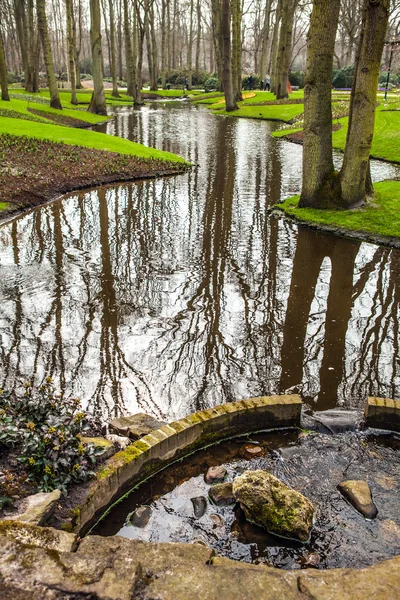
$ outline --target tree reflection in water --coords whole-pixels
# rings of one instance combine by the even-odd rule
[[[268,215],[267,211],[293,183],[293,173],[287,174],[287,147],[265,138],[262,147],[246,150],[255,126],[221,118],[217,127],[207,130],[207,146],[200,128],[185,141],[191,159],[201,161],[202,167],[180,177],[123,186],[74,195],[21,218],[0,229],[0,321],[1,351],[0,387],[14,386],[35,374],[38,381],[49,373],[66,393],[79,394],[91,409],[108,417],[124,412],[141,410],[170,419],[226,401],[256,395],[278,393],[301,383],[304,395],[315,408],[361,407],[367,393],[398,398],[400,391],[399,346],[399,304],[400,252],[324,235],[286,223]],[[168,149],[176,151],[173,139],[166,142]],[[135,130],[135,122],[130,121],[131,136]],[[212,153],[210,148],[226,150]]]

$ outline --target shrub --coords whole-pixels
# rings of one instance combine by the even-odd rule
[[[289,75],[289,79],[290,83],[292,86],[296,86],[300,88],[304,88],[305,73],[302,71],[294,71],[296,72],[291,72]]]
[[[344,67],[339,70],[335,69],[333,72],[333,77],[332,81],[333,87],[338,88],[345,88],[343,89],[351,88],[353,84],[354,74],[354,65]]]
[[[93,476],[92,468],[96,461],[96,455],[102,451],[96,451],[93,445],[82,445],[81,435],[97,425],[87,412],[82,411],[78,399],[62,399],[56,394],[50,377],[38,390],[33,389],[30,382],[26,383],[25,394],[21,396],[1,390],[0,401],[0,442],[8,446],[17,446],[20,451],[19,461],[27,471],[30,481],[36,484],[39,490],[49,492],[59,487],[65,494],[68,484],[85,481]]]
[[[260,89],[261,81],[260,77],[257,75],[252,74],[254,75],[251,75],[252,79],[252,87],[251,89],[255,90]],[[249,88],[249,79],[250,75],[242,79],[242,89],[244,90],[248,90]]]
[[[219,82],[217,77],[213,76],[211,77],[210,77],[205,81],[204,86],[206,92],[219,89]]]

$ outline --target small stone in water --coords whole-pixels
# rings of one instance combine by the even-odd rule
[[[233,495],[232,483],[221,483],[215,485],[211,487],[209,491],[209,495],[211,499],[216,505],[221,506],[233,504],[235,503],[235,499]]]
[[[137,527],[142,528],[146,527],[150,519],[152,512],[151,508],[148,506],[141,506],[135,510],[132,514],[130,518],[131,524]]]
[[[214,527],[218,527],[219,528],[224,527],[224,523],[222,518],[219,515],[215,514],[211,514],[210,517],[214,525]]]
[[[264,453],[264,449],[259,446],[251,445],[245,445],[240,449],[239,453],[241,457],[245,459],[249,459],[261,457]]]
[[[218,483],[223,481],[227,473],[227,471],[225,467],[221,466],[215,466],[209,468],[205,476],[205,481],[207,484],[211,484]]]
[[[302,565],[307,566],[313,566],[311,567],[317,566],[320,562],[320,556],[316,553],[306,553],[302,558]]]
[[[372,499],[371,491],[367,482],[362,480],[351,480],[342,482],[338,485],[338,489],[342,494],[358,512],[368,519],[373,519],[377,516],[378,512],[377,508]]]
[[[194,514],[196,518],[200,518],[205,514],[207,507],[207,499],[203,496],[198,496],[200,497],[191,498],[191,501],[193,505],[194,513]]]

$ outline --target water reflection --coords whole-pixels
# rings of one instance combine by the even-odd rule
[[[267,208],[299,187],[301,148],[270,138],[270,124],[217,118],[199,109],[161,108],[124,113],[113,123],[114,132],[184,155],[201,165],[185,176],[100,189],[70,197],[36,211],[0,229],[0,285],[1,387],[15,385],[34,374],[39,381],[46,374],[52,375],[65,392],[79,394],[91,409],[106,416],[142,409],[159,417],[175,418],[189,412],[237,398],[280,392],[300,384],[308,401],[319,410],[336,406],[360,407],[367,394],[399,397],[400,377],[398,343],[400,252],[319,234],[268,216]],[[390,167],[375,163],[375,177],[390,174]]]

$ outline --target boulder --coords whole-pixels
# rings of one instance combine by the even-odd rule
[[[205,482],[208,484],[212,484],[219,483],[223,481],[227,473],[227,471],[225,467],[221,466],[215,466],[209,468],[205,476]]]
[[[117,451],[113,443],[105,438],[101,437],[82,437],[81,440],[82,444],[87,445],[92,444],[98,452],[97,456],[100,456],[105,459],[110,458]]]
[[[306,542],[309,538],[312,527],[314,510],[312,503],[300,493],[288,487],[278,479],[266,471],[256,470],[258,471],[247,471],[235,479],[233,486],[233,493],[235,498],[240,504],[245,514],[247,520],[266,529],[272,533],[284,537]]]
[[[377,516],[378,512],[377,508],[372,499],[372,496],[370,488],[367,482],[362,480],[350,480],[339,483],[338,489],[341,493],[358,512],[368,519],[373,519]]]
[[[165,422],[159,421],[150,415],[143,413],[139,413],[131,416],[123,416],[115,419],[109,423],[111,429],[118,435],[128,437],[132,440],[137,440],[166,424]]]
[[[0,537],[5,537],[16,540],[21,543],[27,545],[46,549],[47,550],[55,550],[59,552],[74,552],[78,545],[76,535],[52,528],[48,528],[15,521],[5,520],[0,522]]]
[[[50,493],[39,493],[25,498],[22,505],[23,507],[23,512],[6,519],[11,520],[27,523],[34,525],[44,525],[54,512],[57,506],[57,504],[61,496],[60,490],[55,490]]]
[[[195,517],[197,518],[201,518],[205,513],[207,509],[207,500],[204,496],[201,496],[197,497],[191,498],[191,501],[193,505],[193,509]]]
[[[232,483],[228,483],[223,483],[217,484],[211,487],[209,491],[209,496],[213,503],[219,506],[224,506],[236,503],[232,488]]]

